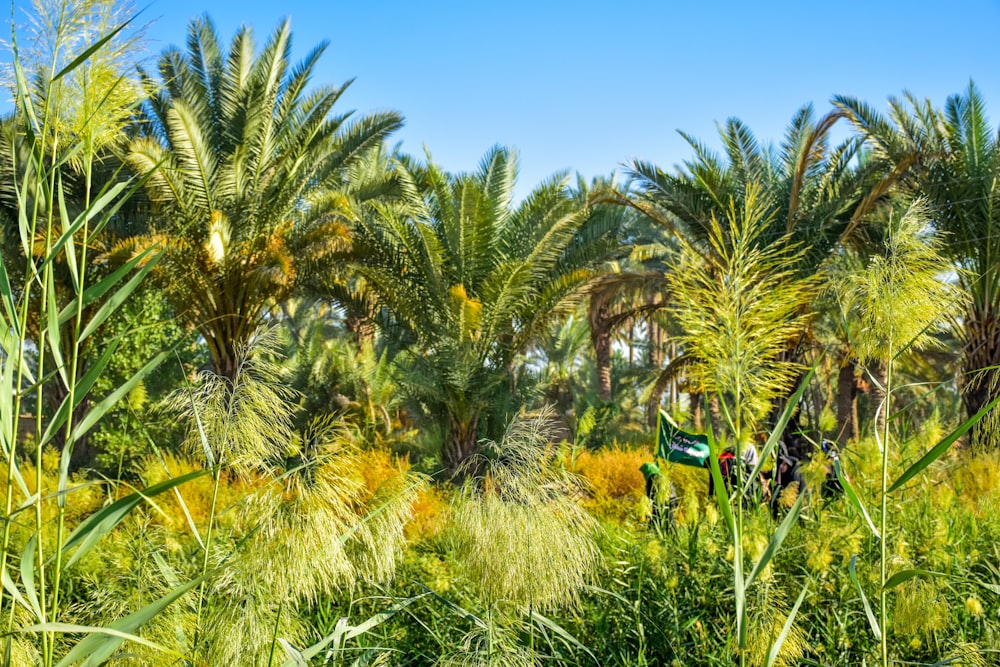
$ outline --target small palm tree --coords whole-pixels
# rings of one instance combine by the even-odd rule
[[[250,27],[240,29],[225,55],[212,22],[203,17],[190,23],[187,53],[171,47],[159,57],[161,82],[146,106],[148,120],[146,135],[133,142],[129,156],[130,165],[144,175],[161,166],[148,180],[148,194],[158,212],[157,221],[145,242],[164,241],[167,251],[157,270],[178,310],[199,331],[207,343],[216,373],[229,378],[235,372],[236,352],[262,322],[271,303],[285,299],[298,288],[303,261],[313,269],[317,260],[343,247],[346,238],[343,221],[305,205],[310,190],[343,188],[349,168],[382,143],[386,136],[403,124],[398,113],[372,114],[348,123],[349,114],[330,115],[347,85],[310,88],[312,74],[325,45],[314,48],[303,62],[293,67],[290,62],[291,36],[288,20],[278,26],[260,53],[256,53]]]
[[[413,166],[397,161],[397,174],[403,193],[401,202],[373,204],[353,227],[352,264],[383,310],[389,312],[394,326],[383,329],[391,338],[405,343],[403,390],[440,420],[448,432],[442,460],[452,473],[477,450],[481,423],[488,419],[491,408],[509,401],[514,363],[556,315],[570,312],[581,300],[599,262],[616,246],[612,225],[602,218],[593,218],[572,198],[565,175],[558,175],[540,184],[518,205],[512,200],[518,161],[512,151],[498,147],[490,150],[474,173],[448,175],[432,162]]]

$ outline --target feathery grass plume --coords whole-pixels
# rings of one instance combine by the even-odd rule
[[[955,667],[987,667],[988,664],[987,659],[982,650],[975,643],[967,642],[958,642],[955,647],[944,661],[945,664],[949,664]]]
[[[901,585],[894,605],[892,621],[893,630],[896,635],[903,638],[923,637],[945,628],[949,622],[950,614],[948,603],[934,579],[914,578]]]
[[[757,185],[748,184],[743,208],[730,201],[725,222],[712,217],[709,232],[710,252],[704,253],[686,245],[678,258],[677,267],[666,276],[672,293],[671,312],[683,329],[677,337],[692,360],[686,369],[690,380],[702,385],[707,395],[717,395],[729,405],[736,425],[746,433],[769,411],[773,400],[791,386],[799,369],[798,365],[780,359],[790,344],[801,333],[808,317],[805,308],[817,290],[817,277],[798,278],[792,268],[804,251],[787,237],[765,238],[771,215]]]
[[[192,454],[205,456],[209,469],[219,467],[231,470],[246,478],[265,471],[289,449],[293,439],[290,404],[296,392],[281,383],[282,368],[268,358],[278,351],[278,329],[261,327],[239,352],[233,379],[208,371],[200,372],[194,386],[177,390],[165,401],[164,410],[178,414],[189,425],[185,445]]]
[[[82,570],[75,582],[77,602],[67,610],[68,621],[77,624],[98,627],[122,618],[140,609],[169,592],[184,576],[168,564],[171,548],[168,543],[172,535],[136,512],[122,523],[118,530],[103,540],[97,549],[81,563]],[[161,646],[183,650],[179,637],[190,637],[194,627],[194,615],[188,605],[171,605],[152,618],[136,634]],[[140,643],[125,642],[122,656],[115,661],[127,667],[154,664],[164,656],[157,651]]]
[[[10,646],[10,659],[8,663],[10,667],[36,667],[43,664],[42,656],[38,648],[31,640],[31,636],[17,633],[11,637]],[[28,626],[35,622],[33,615],[20,605],[16,605],[9,611],[5,610],[5,615],[10,614],[13,619],[13,627],[20,628]],[[6,651],[7,645],[6,639],[0,646],[0,651]]]
[[[508,629],[490,623],[488,627],[474,629],[464,636],[458,648],[445,654],[437,663],[438,667],[534,667],[537,663],[531,651],[520,644],[515,634]]]
[[[788,618],[789,609],[785,601],[781,599],[771,584],[759,589],[757,602],[749,619],[750,628],[747,649],[747,662],[752,665],[764,665],[773,644],[781,633]],[[773,663],[777,667],[790,667],[797,664],[803,656],[808,645],[808,637],[798,624],[792,624]]]
[[[392,577],[405,540],[403,529],[410,515],[417,484],[415,479],[401,474],[382,483],[374,494],[368,490],[361,469],[361,452],[351,444],[342,424],[329,417],[316,419],[305,434],[294,438],[282,461],[270,465],[276,477],[247,499],[240,510],[239,526],[250,538],[232,567],[222,575],[222,587],[247,595],[261,589],[269,591],[272,599],[281,602],[315,602],[317,598],[354,585],[359,580],[385,582]]]
[[[874,255],[864,271],[848,277],[842,299],[844,312],[856,312],[861,326],[853,335],[857,355],[861,361],[885,361],[908,348],[927,348],[941,345],[933,335],[942,330],[949,314],[957,312],[961,305],[961,293],[955,284],[943,279],[953,268],[945,256],[942,238],[930,227],[931,214],[923,200],[915,200],[904,214],[890,221],[885,239],[883,253]]]
[[[941,239],[929,226],[930,214],[924,203],[916,199],[903,215],[890,220],[885,238],[883,253],[872,258],[864,271],[849,277],[843,297],[844,312],[853,312],[860,326],[854,337],[856,354],[862,362],[877,362],[885,366],[884,404],[878,408],[884,416],[891,414],[894,360],[907,349],[934,344],[932,334],[938,329],[949,310],[958,306],[961,294],[955,286],[943,279],[951,266],[943,254]],[[880,658],[883,667],[888,666],[888,590],[885,585],[888,579],[888,502],[890,446],[890,419],[884,419],[880,425],[876,419],[876,438],[881,451],[880,518],[879,562],[880,566],[879,595]],[[904,598],[895,615],[905,614]]]
[[[559,465],[557,448],[552,443],[552,410],[545,409],[535,416],[520,416],[514,419],[499,442],[485,442],[482,452],[473,457],[468,466],[470,477],[458,495],[454,509],[452,531],[459,562],[489,606],[503,602],[545,609],[578,603],[578,592],[594,573],[601,558],[595,540],[596,522],[573,497],[581,491],[579,479]]]
[[[207,617],[205,638],[206,648],[205,665],[234,665],[261,667],[276,664],[281,664],[281,660],[269,661],[273,647],[277,656],[282,654],[280,646],[274,647],[275,637],[281,637],[300,646],[308,633],[294,607],[276,601],[264,587],[259,590],[240,593],[222,590],[213,596]]]
[[[85,146],[91,155],[106,149],[120,148],[127,139],[124,129],[132,121],[135,108],[145,96],[135,72],[136,55],[143,47],[145,26],[123,31],[62,78],[51,82],[48,77],[62,69],[111,31],[136,17],[135,4],[127,0],[81,0],[70,2],[59,0],[33,0],[31,9],[25,11],[28,21],[19,42],[27,47],[19,50],[21,64],[31,81],[31,95],[37,105],[47,104],[51,114],[50,130],[53,136],[69,137]],[[73,167],[83,172],[86,153],[68,156]],[[5,71],[5,83],[12,85],[13,76]]]

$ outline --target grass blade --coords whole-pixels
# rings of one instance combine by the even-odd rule
[[[530,615],[532,620],[540,625],[544,630],[547,629],[557,636],[568,645],[587,654],[595,663],[600,664],[600,662],[594,653],[584,645],[575,637],[555,622],[542,615],[536,611],[532,611]]]
[[[82,299],[84,307],[88,306],[106,293],[126,275],[142,262],[147,260],[150,254],[159,248],[155,245],[148,248],[131,259],[106,277],[84,289]],[[59,314],[59,322],[62,324],[68,321],[76,315],[76,303],[74,302],[65,306]],[[149,260],[155,263],[157,256]]]
[[[872,520],[859,496],[847,477],[843,472],[839,458],[834,460],[834,467],[836,475],[850,503],[857,509],[864,519],[868,527],[872,533],[877,539],[881,539],[881,535]]]
[[[888,579],[883,588],[887,590],[893,588],[915,577],[921,576],[936,577],[948,577],[944,573],[920,569],[908,569],[897,572]]]
[[[158,367],[167,356],[169,352],[161,352],[123,384],[89,411],[75,427],[70,440],[75,441],[96,424],[99,420],[140,382],[147,375]]]
[[[90,319],[80,336],[80,341],[84,340],[90,335],[112,314],[123,304],[128,297],[138,286],[155,264],[156,256],[153,260],[140,267],[133,277],[115,292],[108,300],[103,303],[95,314]]]
[[[954,431],[943,439],[915,463],[908,468],[889,488],[887,492],[892,492],[900,488],[944,454],[956,440],[967,432],[987,414],[995,406],[1000,402],[1000,396],[997,396]]]
[[[2,583],[5,590],[10,594],[13,599],[29,612],[34,613],[34,609],[17,588],[15,583],[6,568],[5,566],[2,572]]]
[[[204,470],[199,470],[153,485],[142,491],[131,494],[87,517],[71,534],[63,547],[64,554],[78,545],[80,546],[63,567],[68,568],[94,546],[101,538],[112,530],[137,506],[143,501],[208,473]]]
[[[57,667],[67,667],[81,660],[85,660],[80,667],[95,667],[110,658],[121,643],[127,639],[131,640],[135,632],[157,615],[170,604],[203,581],[207,575],[202,575],[175,589],[143,608],[113,623],[105,628],[93,628],[90,634],[69,651],[57,665]]]
[[[70,73],[86,61],[90,56],[101,48],[112,39],[120,32],[128,26],[132,19],[129,19],[113,29],[108,33],[97,40],[62,69],[52,78],[50,83],[53,84],[63,77]]]
[[[850,577],[857,589],[862,600],[865,612],[876,641],[881,641],[882,637],[878,622],[875,617],[870,604],[865,594],[857,576],[856,569],[856,563],[857,555],[851,557],[849,568]]]
[[[125,632],[113,629],[64,623],[51,622],[29,626],[20,630],[25,633],[44,632],[105,634],[122,640],[126,640],[152,648],[156,650],[183,660],[185,656],[175,651],[162,646],[144,638]],[[97,665],[88,660],[84,665]]]
[[[749,588],[773,557],[797,520],[803,504],[804,493],[800,492],[791,508],[771,537],[764,551],[746,580],[745,588]]]
[[[759,455],[757,463],[748,478],[752,480],[757,479],[765,462],[769,459],[770,455],[780,441],[788,424],[819,364],[822,359],[822,355],[803,378],[797,390],[788,400],[777,423],[776,423]]]
[[[772,667],[777,659],[781,649],[794,623],[795,618],[800,607],[807,593],[808,587],[808,580],[807,580],[784,624],[780,634],[776,639],[769,652],[765,665],[765,667]]]
[[[40,605],[39,598],[35,582],[35,577],[34,573],[38,534],[36,532],[27,542],[22,553],[20,566],[22,585],[23,583],[25,595],[37,619],[42,623],[46,620],[43,616]]]

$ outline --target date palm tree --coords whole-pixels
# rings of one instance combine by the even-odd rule
[[[515,361],[558,314],[568,314],[582,300],[599,264],[617,244],[613,226],[606,218],[592,216],[574,200],[565,175],[557,175],[537,185],[520,204],[512,198],[518,165],[514,152],[496,146],[487,153],[475,172],[451,175],[430,161],[425,166],[398,160],[396,170],[403,196],[397,203],[375,203],[352,227],[352,264],[381,308],[389,312],[396,326],[383,330],[392,338],[411,342],[403,353],[407,371],[402,385],[407,394],[439,419],[447,434],[442,453],[443,464],[452,472],[477,451],[481,427],[491,419],[490,409],[511,396]]]
[[[682,133],[696,154],[674,173],[665,172],[652,163],[634,160],[629,167],[636,193],[628,201],[699,250],[711,253],[712,218],[724,221],[732,203],[743,209],[749,184],[757,184],[756,194],[769,222],[760,239],[762,244],[784,235],[805,249],[796,272],[811,275],[841,241],[849,237],[861,225],[871,206],[882,198],[887,186],[875,181],[871,167],[858,168],[855,163],[862,143],[856,137],[832,147],[829,135],[841,113],[836,111],[817,119],[811,105],[805,105],[793,117],[780,146],[763,145],[741,120],[731,117],[719,130],[725,153],[721,157],[695,138]]]
[[[318,45],[297,65],[290,64],[291,34],[287,19],[277,27],[258,54],[250,27],[240,28],[226,54],[210,19],[201,17],[190,24],[187,51],[170,48],[158,58],[162,84],[151,96],[146,108],[149,123],[145,136],[133,142],[128,161],[141,174],[160,168],[148,180],[147,191],[159,215],[146,241],[164,241],[167,251],[157,270],[179,312],[205,338],[216,373],[229,378],[235,372],[236,350],[245,344],[273,304],[286,298],[298,288],[303,261],[315,268],[315,262],[345,244],[345,227],[337,217],[315,213],[305,200],[311,190],[343,187],[349,167],[381,144],[388,134],[400,127],[403,119],[396,113],[376,113],[348,122],[351,113],[333,114],[333,108],[348,86],[309,86],[325,44]]]

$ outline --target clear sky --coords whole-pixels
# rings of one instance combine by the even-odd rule
[[[425,145],[439,163],[451,171],[472,170],[488,147],[498,142],[518,149],[521,156],[521,194],[555,170],[574,169],[588,177],[611,172],[627,159],[637,156],[670,168],[691,154],[677,129],[716,145],[716,123],[738,115],[763,139],[777,141],[796,108],[811,101],[822,114],[836,92],[860,97],[882,109],[888,96],[908,90],[939,105],[974,79],[984,94],[994,124],[1000,117],[999,0],[792,2],[634,1],[617,6],[606,2],[369,1],[240,0],[223,2],[152,0],[142,16],[156,21],[148,33],[154,54],[169,44],[184,44],[188,19],[207,11],[226,41],[242,22],[253,26],[261,44],[283,15],[291,17],[296,60],[323,39],[331,43],[318,69],[319,81],[338,83],[356,77],[340,109],[396,109],[405,115],[406,127],[397,136],[406,151],[420,153]]]

